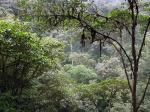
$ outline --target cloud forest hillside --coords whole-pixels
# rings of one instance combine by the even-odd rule
[[[0,4],[0,112],[149,112],[150,108],[150,57],[150,4],[149,0],[98,0],[35,0],[14,0],[13,4],[9,3],[8,8],[4,4]]]

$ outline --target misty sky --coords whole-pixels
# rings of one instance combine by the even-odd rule
[[[96,5],[97,6],[105,12],[109,11],[115,8],[119,8],[120,5],[121,7],[121,2],[125,0],[94,0],[94,1]]]

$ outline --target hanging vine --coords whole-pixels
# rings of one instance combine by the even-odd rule
[[[91,33],[92,43],[95,41],[96,35],[96,31],[93,29],[91,29]]]
[[[86,38],[84,30],[85,30],[84,28],[81,36],[81,41],[80,42],[83,47],[85,47],[85,42]]]

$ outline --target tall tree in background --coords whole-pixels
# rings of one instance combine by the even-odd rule
[[[140,59],[142,58],[142,52],[144,48],[146,39],[150,24],[150,17],[148,16],[143,16],[141,12],[142,10],[141,5],[139,0],[125,0],[127,4],[127,8],[122,10],[120,9],[116,11],[116,13],[106,16],[102,15],[96,8],[91,7],[88,3],[81,0],[70,0],[52,1],[54,0],[48,1],[43,1],[39,0],[31,4],[30,5],[28,0],[26,4],[29,8],[33,10],[25,10],[26,8],[24,10],[26,17],[30,20],[34,18],[38,18],[36,20],[41,21],[47,26],[68,26],[78,27],[83,29],[83,32],[81,38],[81,43],[84,47],[86,40],[90,40],[92,43],[96,41],[100,42],[100,46],[101,48],[101,43],[107,43],[112,45],[117,50],[120,55],[123,65],[129,88],[131,93],[132,109],[133,112],[138,112],[139,109],[144,100],[147,89],[150,82],[150,76],[147,78],[148,80],[142,95],[140,98],[137,95],[137,85],[139,80],[138,77]],[[126,35],[128,36],[124,37],[129,39],[128,43],[130,47],[130,51],[125,48],[125,47],[120,40],[121,39],[116,38],[116,36],[122,38],[122,33],[120,32],[124,30],[124,31],[128,34]],[[141,35],[143,36],[140,42],[141,43],[137,45],[138,38],[137,33],[140,33],[138,32],[142,32]],[[113,14],[119,14],[115,18]],[[91,35],[88,39],[87,33]],[[24,3],[20,5],[25,5],[25,2],[21,2]],[[118,35],[115,34],[117,33]]]

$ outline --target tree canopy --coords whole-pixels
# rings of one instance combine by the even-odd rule
[[[6,111],[37,112],[41,111],[48,112],[130,112],[128,111],[137,112],[148,112],[150,108],[148,99],[149,97],[149,85],[150,81],[149,68],[149,59],[150,15],[149,11],[150,8],[149,1],[145,0],[122,0],[118,2],[114,0],[109,1],[95,0],[29,0],[20,0],[10,7],[3,6],[0,11],[0,61],[0,105],[0,111]],[[116,5],[111,5],[113,1]]]

